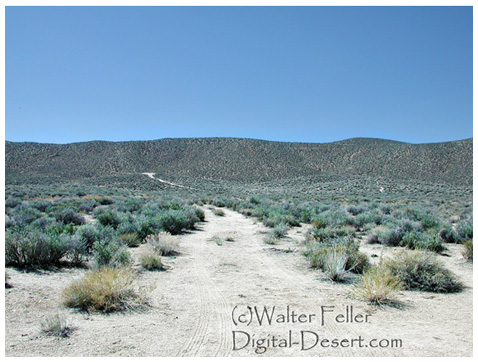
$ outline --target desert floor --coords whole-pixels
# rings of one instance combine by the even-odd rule
[[[138,283],[142,285],[156,284],[151,296],[153,306],[149,311],[108,314],[88,314],[62,307],[60,296],[62,289],[85,273],[85,269],[64,269],[57,271],[25,272],[7,268],[13,288],[5,290],[5,347],[7,356],[259,356],[410,356],[472,356],[472,342],[473,266],[461,257],[461,245],[447,245],[447,255],[439,257],[468,288],[457,294],[441,294],[406,291],[399,293],[400,305],[376,307],[350,297],[351,284],[335,284],[326,280],[320,272],[309,268],[306,258],[302,255],[304,235],[308,227],[294,228],[278,245],[266,245],[263,240],[267,229],[261,224],[230,210],[224,210],[225,217],[216,216],[205,207],[206,219],[197,230],[180,236],[180,254],[174,257],[163,257],[163,261],[169,268],[165,271],[148,272],[135,265],[139,272]],[[69,338],[41,335],[41,321],[59,312],[67,315],[76,328]],[[378,245],[363,245],[361,250],[371,255],[389,255],[396,250]],[[273,321],[259,325],[257,318],[249,318],[257,310],[261,316],[265,306],[270,313],[275,306]],[[368,315],[368,321],[345,322],[340,315],[352,310],[354,315]],[[401,339],[401,347],[372,348],[371,344],[380,341],[384,345],[396,339]],[[136,258],[141,248],[130,249]],[[334,338],[343,346],[332,347]],[[281,318],[289,309],[289,320]],[[359,338],[367,347],[357,346]],[[224,241],[229,235],[234,241]],[[348,347],[354,338],[354,347]]]

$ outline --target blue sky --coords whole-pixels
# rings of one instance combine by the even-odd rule
[[[415,143],[450,141],[472,137],[473,111],[472,7],[122,7],[6,7],[5,85],[6,93],[5,136],[7,140],[62,143],[96,140],[121,141],[184,137],[243,137],[278,141],[329,142],[355,137],[377,137]]]

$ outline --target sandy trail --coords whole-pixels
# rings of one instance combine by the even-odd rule
[[[319,272],[308,268],[306,259],[301,253],[304,228],[294,228],[288,237],[276,245],[267,245],[262,241],[267,229],[253,220],[233,211],[225,210],[225,217],[216,216],[205,207],[206,221],[196,230],[180,236],[180,256],[163,259],[170,268],[164,272],[142,272],[139,279],[142,284],[156,283],[157,288],[152,295],[155,307],[148,312],[105,315],[86,315],[60,307],[59,292],[73,279],[80,277],[84,271],[73,269],[54,273],[28,274],[9,269],[14,288],[6,291],[6,355],[83,356],[258,356],[260,351],[269,356],[472,356],[472,266],[459,260],[459,249],[452,250],[447,265],[452,266],[470,288],[457,295],[440,295],[428,293],[402,292],[399,298],[406,302],[403,310],[391,307],[373,308],[364,303],[347,297],[350,286],[331,283],[319,277]],[[78,329],[67,339],[38,336],[40,322],[45,315],[50,315],[58,310],[70,315]],[[402,348],[338,347],[313,346],[315,336],[311,332],[328,339],[356,339],[360,337],[367,343],[374,339],[402,339]],[[242,314],[248,320],[248,307],[262,311],[265,305],[270,313],[275,306],[275,317],[292,311],[306,316],[300,320],[259,325],[256,318],[248,325],[239,323],[238,316]],[[334,318],[346,311],[352,305],[354,315],[371,313],[368,323],[340,323]],[[270,345],[266,350],[252,346],[252,342],[265,337]],[[322,307],[333,307],[333,311],[327,313],[321,318]],[[246,333],[251,337],[250,341],[246,346]],[[301,345],[301,330],[305,338]],[[289,332],[293,344],[289,345]],[[136,255],[141,251],[134,249]]]
[[[182,185],[174,183],[158,178],[154,176],[156,174],[154,173],[142,173],[142,174],[147,176],[162,183],[177,187],[181,188],[185,188],[194,190],[198,190],[195,188],[194,188],[187,186]]]

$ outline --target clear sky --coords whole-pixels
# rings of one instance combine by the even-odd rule
[[[239,137],[279,141],[328,142],[355,137],[376,137],[415,143],[450,141],[472,137],[473,85],[472,7],[137,7],[6,7],[6,94],[5,135],[6,140],[63,143],[96,140],[121,141],[184,137]]]

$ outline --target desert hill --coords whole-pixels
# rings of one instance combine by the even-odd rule
[[[101,177],[115,177],[150,172],[154,172],[164,177],[228,181],[247,183],[291,179],[296,177],[332,175],[339,176],[360,176],[383,177],[390,179],[446,183],[472,186],[473,139],[468,139],[444,143],[412,144],[380,139],[358,138],[329,143],[294,143],[232,138],[185,138],[147,141],[114,142],[96,141],[66,144],[53,144],[6,142],[6,159],[5,168],[7,184],[52,177],[56,180],[67,181],[78,181]]]

